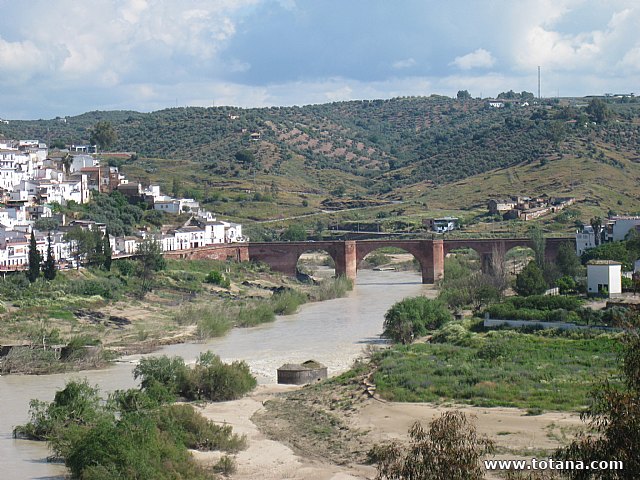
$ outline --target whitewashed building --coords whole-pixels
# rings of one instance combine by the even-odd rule
[[[601,295],[616,296],[622,294],[622,263],[610,260],[592,260],[587,263],[587,291],[588,295]]]

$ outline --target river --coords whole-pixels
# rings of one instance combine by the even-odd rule
[[[421,282],[420,275],[414,272],[378,272],[363,270],[358,273],[355,288],[344,298],[303,305],[297,314],[279,318],[273,323],[247,329],[234,329],[224,337],[210,340],[205,343],[189,343],[164,347],[153,355],[181,356],[191,363],[202,352],[211,350],[225,361],[245,359],[260,383],[276,383],[276,368],[283,364],[314,359],[326,365],[330,375],[345,371],[360,354],[366,345],[379,343],[384,314],[392,304],[405,297],[431,293]],[[106,369],[67,374],[40,376],[9,375],[0,378],[0,459],[2,463],[2,478],[17,480],[24,479],[58,479],[65,473],[64,465],[47,463],[46,458],[50,453],[45,443],[13,439],[11,434],[13,427],[28,420],[29,401],[35,398],[51,402],[56,391],[62,388],[68,379],[86,377],[91,384],[98,385],[104,392],[135,387],[132,371],[140,356],[128,356]]]

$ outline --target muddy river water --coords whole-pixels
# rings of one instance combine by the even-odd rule
[[[276,383],[276,368],[285,363],[298,363],[312,358],[326,365],[330,375],[346,370],[367,345],[379,343],[384,314],[392,304],[405,297],[435,293],[421,283],[419,273],[403,272],[361,270],[354,289],[346,298],[304,305],[294,315],[278,318],[276,322],[248,329],[234,329],[227,336],[202,343],[193,343],[167,346],[152,355],[182,356],[188,362],[192,362],[203,351],[211,350],[225,361],[245,359],[260,383]],[[11,433],[13,427],[28,420],[29,401],[35,398],[46,401],[52,400],[56,390],[62,388],[68,379],[86,377],[91,384],[98,385],[104,392],[135,387],[132,371],[140,356],[123,357],[119,362],[104,370],[45,376],[0,376],[0,479],[48,479],[59,478],[66,472],[63,465],[47,463],[45,458],[51,453],[44,443],[13,439]]]

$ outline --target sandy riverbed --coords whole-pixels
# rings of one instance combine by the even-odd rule
[[[369,398],[361,401],[355,413],[349,415],[348,424],[354,431],[365,432],[365,436],[359,438],[360,444],[369,445],[395,440],[406,440],[409,427],[417,420],[427,423],[447,409],[456,408],[475,418],[475,422],[480,433],[487,435],[496,442],[499,450],[498,458],[529,458],[554,449],[579,429],[582,425],[577,414],[558,412],[551,412],[535,416],[527,416],[523,410],[507,408],[485,408],[390,402]],[[217,422],[228,422],[237,432],[247,436],[249,447],[236,456],[238,470],[231,478],[244,479],[338,480],[375,478],[375,469],[371,466],[354,463],[338,464],[314,455],[307,455],[290,445],[297,444],[295,435],[300,436],[300,432],[292,428],[289,438],[271,439],[261,432],[251,418],[258,414],[265,414],[264,403],[282,393],[297,388],[277,385],[262,385],[248,397],[235,401],[208,405],[202,409],[206,417]],[[216,463],[220,453],[198,453],[197,457],[208,463]]]

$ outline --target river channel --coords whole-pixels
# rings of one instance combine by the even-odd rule
[[[405,297],[431,293],[421,282],[420,274],[412,272],[402,272],[361,270],[358,275],[355,287],[345,298],[303,305],[298,313],[285,317],[280,317],[273,323],[247,329],[234,329],[226,337],[209,340],[205,343],[192,343],[167,346],[151,355],[181,356],[190,363],[202,352],[211,350],[226,361],[245,359],[260,383],[276,383],[276,368],[284,363],[297,362],[314,359],[326,365],[330,375],[346,370],[368,344],[379,344],[384,314],[392,304]],[[28,420],[29,401],[35,398],[51,402],[56,391],[64,386],[66,381],[73,378],[85,378],[105,392],[135,387],[132,371],[140,356],[128,356],[106,369],[67,374],[40,376],[9,375],[0,378],[0,459],[2,467],[2,479],[59,479],[66,472],[63,465],[46,463],[46,458],[50,453],[44,443],[13,439],[11,433],[13,427]]]

